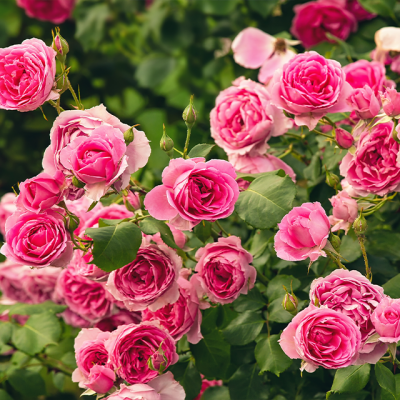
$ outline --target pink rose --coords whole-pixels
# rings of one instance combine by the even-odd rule
[[[400,115],[400,93],[399,93],[394,89],[387,88],[385,92],[380,94],[381,99],[383,107],[383,112],[384,110],[385,114],[391,117],[396,117]]]
[[[0,250],[2,254],[18,263],[35,267],[43,267],[51,265],[59,267],[63,267],[67,266],[73,255],[73,249],[69,234],[66,229],[64,224],[63,209],[59,208],[53,208],[45,211],[39,214],[22,210],[18,210],[7,219],[6,226],[5,243]]]
[[[347,153],[340,166],[340,174],[345,177],[348,183],[360,194],[365,195],[371,193],[383,196],[391,192],[400,190],[400,165],[398,161],[399,145],[392,137],[392,132],[394,126],[392,122],[379,124],[372,128],[364,130],[359,139],[354,155]]]
[[[189,230],[203,220],[213,221],[227,217],[234,211],[234,205],[239,195],[239,189],[236,180],[236,174],[232,165],[225,160],[213,160],[206,162],[204,158],[184,159],[171,159],[169,166],[165,168],[162,174],[163,184],[150,191],[145,198],[144,205],[151,215],[158,220],[167,220],[177,228],[183,230]]]
[[[374,61],[359,60],[355,62],[347,65],[343,69],[346,77],[346,81],[355,89],[360,88],[364,88],[365,85],[367,85],[373,90],[375,95],[378,95],[379,91],[383,91],[383,87],[385,80],[385,76],[386,72],[385,68],[381,63]]]
[[[280,343],[282,349],[289,358],[303,360],[301,369],[311,373],[321,366],[326,369],[334,369],[343,368],[352,365],[357,362],[358,354],[361,343],[361,334],[358,328],[352,319],[345,314],[326,308],[317,308],[311,304],[309,307],[297,314],[281,334]]]
[[[279,136],[285,133],[292,126],[292,122],[284,116],[283,112],[271,104],[270,100],[270,96],[264,85],[243,78],[235,81],[233,86],[221,92],[216,99],[216,104],[210,115],[211,131],[211,135],[214,139],[217,145],[225,150],[228,155],[241,154],[241,155],[249,153],[256,155],[265,153],[267,146],[266,142],[273,136]]]
[[[169,304],[154,312],[148,309],[144,310],[142,313],[143,321],[151,321],[155,320],[159,321],[160,325],[168,331],[173,338],[177,341],[187,334],[187,338],[190,343],[197,344],[202,338],[200,327],[202,319],[202,315],[199,306],[196,290],[189,281],[181,277],[178,280],[180,296],[178,300],[173,304]]]
[[[304,203],[299,207],[294,207],[282,220],[278,225],[279,230],[275,236],[275,242],[274,246],[278,257],[284,260],[291,261],[298,261],[310,258],[310,261],[315,261],[320,256],[326,257],[326,253],[323,250],[327,242],[330,231],[330,225],[329,220],[324,210],[318,201],[313,203]]]
[[[102,394],[106,393],[113,387],[115,379],[115,374],[113,370],[107,367],[96,364],[91,369],[89,374],[88,381],[85,386],[90,389],[97,393]]]
[[[351,33],[357,31],[357,21],[353,15],[344,6],[344,2],[339,0],[321,0],[317,1],[313,1],[303,4],[294,6],[295,16],[292,23],[291,33],[303,43],[304,47],[308,48],[325,41],[329,41],[335,44],[335,41],[327,38],[326,34],[329,33],[338,38],[345,41]]]
[[[206,380],[202,374],[202,384],[201,389],[199,395],[193,400],[201,400],[201,398],[206,389],[207,389],[210,387],[217,386],[221,386],[223,385],[223,381],[221,380]]]
[[[346,149],[350,148],[354,143],[354,138],[351,133],[341,128],[336,128],[335,133],[335,138],[337,143],[340,148]]]
[[[151,244],[141,246],[134,261],[127,265],[110,273],[106,287],[113,296],[118,300],[123,301],[125,306],[131,311],[138,311],[143,310],[148,307],[154,312],[167,304],[173,304],[179,299],[179,289],[177,281],[182,264],[182,260],[174,250],[163,244],[157,245]]]
[[[40,212],[50,208],[63,200],[63,193],[65,186],[65,178],[62,172],[57,171],[53,177],[44,172],[30,179],[26,180],[19,185],[20,193],[17,198],[16,205],[29,211],[34,212]]]
[[[95,327],[103,331],[107,331],[111,332],[118,328],[120,325],[137,324],[141,323],[141,319],[140,313],[130,312],[126,310],[119,310],[117,313],[103,319],[96,323]]]
[[[363,8],[359,1],[360,0],[346,0],[346,9],[359,21],[369,20],[376,17],[377,15],[369,12]]]
[[[108,279],[109,273],[100,269],[95,265],[89,263],[92,261],[93,257],[92,253],[88,251],[85,255],[82,250],[75,250],[73,259],[71,261],[70,265],[75,269],[76,273],[86,278],[97,281],[104,281]]]
[[[358,215],[358,206],[356,201],[350,197],[346,191],[339,191],[338,194],[329,199],[332,205],[333,209],[333,215],[328,217],[329,221],[332,226],[332,232],[335,232],[341,229],[345,230],[346,234],[357,217]]]
[[[15,203],[16,201],[16,197],[14,193],[6,193],[1,197],[0,202],[0,232],[4,237],[5,235],[5,227],[6,221],[8,218],[10,216],[15,212],[17,208]]]
[[[139,193],[130,191],[128,192],[128,196],[124,196],[123,199],[124,203],[126,207],[129,207],[129,205],[135,210],[140,210],[141,208],[141,202],[140,198]]]
[[[34,38],[23,41],[22,44],[0,49],[0,108],[8,110],[17,110],[22,112],[35,110],[49,100],[54,100],[58,98],[58,93],[52,91],[55,80],[56,68],[55,51],[41,40]]]
[[[26,13],[29,17],[51,22],[54,24],[58,24],[62,23],[71,16],[72,11],[75,5],[76,0],[17,0],[17,5],[25,10]]]
[[[357,116],[361,119],[370,119],[375,117],[379,113],[380,109],[380,102],[376,96],[371,88],[367,84],[363,88],[359,88],[355,89],[351,95],[347,98],[347,102],[350,107],[354,110]]]
[[[386,343],[397,343],[400,339],[400,299],[392,299],[388,297],[383,297],[379,304],[376,307],[371,316],[371,321],[376,331],[380,336],[380,341]]]
[[[227,304],[231,303],[238,298],[240,294],[247,294],[254,286],[257,273],[255,268],[250,265],[254,257],[242,247],[240,238],[233,236],[226,238],[219,238],[218,242],[210,243],[197,251],[195,256],[198,261],[195,270],[198,273],[191,280],[194,284],[198,281],[204,291],[212,302],[223,304]]]
[[[315,128],[320,118],[329,113],[335,112],[350,111],[346,101],[352,91],[350,85],[346,82],[344,73],[340,64],[336,61],[327,59],[315,52],[313,51],[296,55],[292,60],[283,66],[283,70],[278,70],[275,74],[270,84],[271,102],[277,107],[295,115],[295,123],[300,126],[305,125],[311,130]]]
[[[0,263],[0,289],[4,298],[24,303],[33,304],[38,304],[51,299],[56,283],[58,277],[61,271],[59,268],[48,267],[39,269],[30,267],[15,263],[11,261]]]
[[[168,366],[177,362],[179,357],[176,352],[174,339],[165,331],[152,322],[145,322],[139,325],[132,324],[128,325],[122,325],[118,329],[111,333],[109,339],[104,343],[109,355],[109,362],[120,377],[131,384],[140,383],[147,383],[159,375],[159,370],[167,368]],[[150,368],[148,360],[151,360],[152,368]]]
[[[91,322],[83,318],[79,315],[71,310],[71,309],[68,308],[58,316],[62,317],[66,324],[73,326],[71,327],[80,328],[88,328],[92,325]]]

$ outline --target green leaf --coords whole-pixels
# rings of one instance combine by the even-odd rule
[[[366,243],[367,253],[371,253],[372,255],[379,256],[386,258],[390,260],[395,261],[400,260],[400,246],[397,244],[400,243],[400,233],[386,230],[374,230],[367,233],[367,241]]]
[[[293,318],[293,317],[294,316],[284,309],[282,305],[283,295],[282,298],[278,298],[269,303],[268,308],[268,320],[271,321],[281,323],[286,323],[290,322]],[[303,305],[304,301],[299,301],[298,309],[301,309],[302,305]]]
[[[9,342],[11,338],[13,330],[13,325],[9,322],[0,322],[0,343],[5,344]]]
[[[205,158],[211,151],[215,145],[209,144],[198,144],[191,149],[188,155],[191,158],[199,157],[203,157]]]
[[[348,262],[352,262],[356,260],[360,257],[362,256],[360,245],[357,239],[354,234],[352,236],[352,232],[351,232],[343,237],[342,236],[342,240],[340,248],[340,253]]]
[[[261,256],[264,252],[269,243],[272,242],[274,234],[275,233],[270,230],[257,230],[254,235],[251,243],[250,252],[253,256],[255,258],[257,258]]]
[[[42,351],[44,347],[50,344],[56,344],[60,337],[61,333],[61,326],[58,318],[48,311],[41,314],[35,314],[30,317],[23,327],[19,327],[13,331],[12,341],[18,349],[30,355],[34,355]]]
[[[208,378],[223,378],[230,362],[230,346],[224,339],[222,333],[216,330],[203,334],[204,338],[197,344],[189,346],[195,359],[197,370]]]
[[[139,85],[146,88],[154,88],[159,85],[173,72],[177,65],[177,61],[175,58],[171,57],[161,54],[156,54],[148,57],[142,60],[142,61],[138,66],[136,70],[135,76],[138,81]]]
[[[129,222],[129,219],[125,218],[126,219],[106,219],[100,218],[98,222],[98,224],[100,228],[110,226],[115,226],[120,224],[123,222]]]
[[[398,274],[384,284],[383,285],[384,293],[392,298],[400,298],[400,274]]]
[[[192,360],[187,360],[183,362],[180,361],[176,364],[170,367],[169,370],[173,373],[174,377],[183,387],[185,391],[186,395],[185,400],[192,400],[197,397],[200,392],[202,384],[202,380],[199,372],[194,364]]]
[[[273,11],[279,2],[279,0],[271,0],[267,1],[259,0],[248,0],[249,8],[258,13],[264,18],[268,17]]]
[[[196,236],[200,240],[204,243],[206,242],[209,237],[210,239],[212,228],[212,224],[208,221],[203,221],[196,225],[196,226],[193,231]]]
[[[206,389],[201,398],[201,400],[231,400],[228,387],[224,386],[213,386]]]
[[[0,390],[0,400],[13,400],[13,399],[5,390],[1,389]]]
[[[153,235],[159,232],[161,236],[161,238],[164,242],[166,244],[170,247],[175,249],[179,249],[174,240],[173,234],[172,234],[171,230],[167,224],[162,221],[157,220],[151,217],[149,217],[139,222],[139,225],[142,232],[148,235]]]
[[[359,0],[361,6],[371,13],[375,13],[382,16],[393,16],[393,10],[396,4],[396,0]]]
[[[262,379],[259,374],[260,371],[256,363],[255,365],[242,365],[235,373],[231,378],[228,385],[230,394],[231,400],[268,400],[268,393],[267,386],[263,384]]]
[[[255,356],[258,364],[262,372],[268,371],[274,373],[279,377],[280,374],[288,368],[289,368],[292,363],[292,359],[286,356],[286,355],[281,348],[278,342],[280,335],[273,335],[262,339],[257,343],[255,350]]]
[[[141,231],[137,225],[129,222],[124,222],[118,225],[99,228],[90,228],[86,229],[85,234],[93,239],[94,243],[92,253],[94,257],[91,263],[105,271],[110,272],[126,265],[133,261],[136,257],[137,252],[142,242],[142,236]]]
[[[246,311],[233,320],[228,326],[224,329],[223,334],[226,340],[232,345],[244,345],[249,343],[257,337],[261,331],[265,322],[260,313],[258,313],[251,311]]]
[[[282,301],[285,294],[285,290],[283,288],[284,285],[290,292],[291,283],[294,291],[299,288],[301,283],[298,279],[293,276],[289,275],[278,275],[272,279],[269,283],[266,292],[268,298],[270,302],[276,299],[281,299]]]
[[[350,366],[345,368],[339,369],[336,372],[331,390],[333,392],[356,392],[360,391],[365,387],[369,380],[370,372],[370,364],[365,364],[361,365]]]
[[[292,209],[292,205],[296,192],[296,187],[289,176],[281,177],[278,175],[269,175],[257,178],[252,182],[247,190],[240,193],[239,197],[235,205],[235,209],[239,216],[246,222],[256,228],[265,229],[273,227]]]
[[[202,12],[206,14],[227,15],[234,11],[236,7],[239,0],[220,1],[210,0],[194,0],[193,2],[196,7]]]
[[[375,374],[378,384],[384,389],[392,395],[394,400],[396,400],[396,383],[395,378],[392,372],[382,364],[378,362],[378,363],[375,364]]]
[[[9,316],[18,315],[31,315],[38,314],[42,313],[46,311],[51,313],[56,314],[63,312],[67,307],[63,305],[58,305],[50,301],[48,301],[38,304],[17,303],[11,306],[9,305],[0,305],[0,312],[4,311],[9,310]]]
[[[252,311],[256,311],[262,308],[267,304],[265,299],[257,287],[255,287],[249,291],[247,295],[240,295],[238,299],[233,302],[232,304],[236,312]]]
[[[19,392],[25,396],[29,396],[30,398],[35,397],[46,394],[45,382],[39,373],[28,369],[20,369],[14,371],[9,377],[9,381],[11,385],[15,390]]]

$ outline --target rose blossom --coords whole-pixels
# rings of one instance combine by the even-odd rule
[[[179,289],[177,281],[182,264],[182,260],[174,250],[163,244],[158,245],[152,244],[141,246],[134,261],[129,264],[110,273],[106,286],[110,293],[118,300],[123,301],[125,306],[131,311],[139,311],[149,307],[151,311],[155,311],[167,304],[173,304],[179,299]]]
[[[138,324],[141,322],[141,318],[140,313],[131,312],[122,309],[116,313],[110,316],[103,319],[96,323],[95,327],[103,331],[107,331],[111,332],[118,328],[118,326],[123,325],[134,324]]]
[[[162,329],[155,322],[145,322],[138,325],[133,324],[127,325],[122,325],[118,329],[111,333],[109,338],[105,343],[105,347],[109,355],[108,361],[120,377],[131,384],[140,383],[147,383],[159,375],[160,368],[164,369],[178,361],[178,357],[175,347],[175,342],[168,332]],[[149,359],[151,361],[153,368],[149,367]]]
[[[206,162],[204,158],[182,159],[171,159],[169,166],[165,168],[162,174],[163,184],[156,187],[149,192],[145,198],[144,203],[146,208],[153,217],[159,220],[167,220],[177,228],[183,230],[191,229],[203,220],[213,221],[227,217],[234,211],[234,205],[239,195],[239,189],[236,180],[236,174],[232,165],[225,160],[213,160]]]
[[[205,379],[203,375],[201,375],[202,377],[202,384],[201,389],[199,395],[193,400],[201,400],[201,398],[206,389],[207,389],[210,387],[217,386],[221,386],[223,385],[223,381],[221,380],[209,380]]]
[[[93,256],[91,252],[83,253],[84,252],[78,249],[74,251],[74,256],[71,261],[70,265],[74,267],[76,273],[84,277],[92,280],[101,281],[107,280],[109,273],[100,269],[96,265],[89,263],[93,260]]]
[[[113,387],[115,379],[115,373],[111,369],[104,366],[98,365],[96,364],[91,368],[87,383],[84,385],[88,388],[98,393],[102,394],[106,393]]]
[[[16,197],[14,193],[6,193],[1,197],[0,202],[0,232],[4,237],[5,235],[5,227],[6,221],[8,218],[10,216],[15,212],[17,208],[15,203],[16,199]]]
[[[25,10],[26,13],[29,17],[51,22],[54,24],[58,24],[62,23],[69,18],[75,5],[76,0],[17,0],[17,5]]]
[[[345,41],[351,33],[357,31],[357,21],[351,12],[345,9],[345,0],[320,0],[308,2],[304,4],[294,6],[295,17],[292,22],[291,33],[303,43],[304,47],[308,48],[316,45],[324,41],[336,42],[332,39],[328,39],[326,34],[329,33],[338,38]]]
[[[352,365],[357,361],[358,353],[361,343],[361,333],[352,319],[345,314],[326,308],[318,308],[310,304],[310,306],[296,315],[286,328],[282,332],[279,342],[283,350],[287,356],[293,359],[301,359],[303,360],[301,369],[311,373],[321,366],[326,369],[334,369],[343,368]]]
[[[351,95],[347,98],[347,102],[350,107],[354,110],[356,115],[361,119],[370,119],[375,117],[379,113],[380,109],[380,102],[376,96],[371,88],[367,84],[363,88],[359,88],[355,89]]]
[[[256,278],[257,273],[255,268],[250,265],[254,257],[242,247],[240,238],[233,236],[226,238],[219,238],[218,242],[210,243],[198,250],[195,256],[198,261],[195,270],[198,273],[192,279],[194,286],[197,280],[202,289],[208,296],[212,302],[223,304],[229,304],[239,297],[240,294],[246,294],[253,288]]]
[[[189,342],[190,343],[197,344],[202,338],[200,327],[202,319],[202,315],[199,306],[196,290],[189,281],[181,277],[178,280],[180,296],[178,300],[173,304],[169,304],[154,312],[148,309],[147,309],[142,312],[143,321],[150,321],[155,320],[159,321],[160,325],[168,331],[173,338],[177,341],[182,338],[185,333]]]
[[[327,59],[313,51],[299,54],[283,66],[283,70],[276,71],[270,85],[271,102],[277,107],[295,115],[295,121],[298,126],[305,125],[311,130],[315,128],[320,118],[328,113],[337,112],[350,111],[346,101],[352,91],[351,86],[346,82],[344,73],[340,64],[336,61]]]
[[[400,93],[398,93],[395,89],[387,88],[385,92],[380,94],[381,99],[383,107],[383,112],[384,110],[385,114],[391,117],[396,117],[400,115]]]
[[[333,215],[328,217],[329,221],[332,226],[332,232],[335,232],[341,229],[345,230],[346,234],[357,217],[358,215],[358,206],[356,201],[350,197],[346,191],[339,191],[338,194],[329,199],[332,205],[333,209]]]
[[[41,40],[34,38],[23,41],[22,44],[12,46],[5,48],[0,48],[0,108],[8,110],[17,110],[22,112],[35,110],[49,100],[54,100],[58,98],[58,93],[52,91],[55,79],[56,69],[55,51]]]
[[[354,143],[354,138],[351,133],[341,128],[336,128],[335,131],[335,138],[337,143],[340,148],[346,149],[350,148]]]
[[[314,261],[320,256],[327,256],[323,249],[326,245],[330,230],[330,225],[329,220],[324,210],[319,202],[313,203],[304,203],[299,207],[294,207],[282,220],[278,225],[279,230],[275,236],[275,242],[274,246],[278,257],[284,260],[291,261],[298,261],[310,258],[310,261]]]
[[[379,341],[386,343],[397,343],[400,339],[400,299],[392,299],[388,297],[384,297],[377,306],[371,316],[371,321],[376,331],[380,336]]]
[[[222,91],[218,96],[216,100],[216,104],[210,114],[211,134],[217,145],[225,150],[228,155],[250,153],[255,155],[265,153],[267,146],[266,142],[273,136],[279,136],[285,133],[292,126],[292,122],[284,116],[283,112],[271,104],[270,100],[270,96],[266,88],[262,85],[247,79],[242,78],[236,80],[233,86]]]
[[[391,192],[400,190],[400,165],[398,161],[399,145],[392,137],[393,126],[393,122],[389,122],[376,125],[370,129],[365,129],[361,134],[354,155],[347,153],[340,165],[340,174],[345,177],[347,181],[359,194],[364,195],[371,193],[383,196]]]
[[[63,209],[59,208],[53,208],[38,214],[23,210],[18,210],[9,217],[6,222],[6,231],[5,238],[6,242],[1,249],[2,254],[18,263],[35,267],[44,267],[50,265],[60,267],[65,267],[69,262],[72,257],[73,249],[69,234],[66,229],[64,224]]]
[[[346,0],[346,9],[359,21],[369,20],[376,17],[377,15],[369,12],[363,8],[359,1],[360,0]]]

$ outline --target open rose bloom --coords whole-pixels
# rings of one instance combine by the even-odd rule
[[[29,17],[39,19],[39,20],[50,21],[54,24],[59,24],[63,22],[70,17],[76,2],[76,0],[17,0],[17,5],[23,8]]]

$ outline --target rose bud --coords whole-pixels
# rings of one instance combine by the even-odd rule
[[[371,88],[367,84],[363,88],[359,88],[355,89],[351,95],[346,100],[348,104],[355,112],[358,117],[364,120],[373,118],[379,113],[380,109],[380,104],[378,99]]]
[[[66,56],[69,51],[69,46],[67,41],[61,36],[59,28],[56,28],[56,35],[53,40],[52,47],[57,53],[57,58],[60,62],[65,63]]]
[[[91,369],[88,380],[86,386],[97,393],[103,394],[106,393],[113,387],[115,379],[115,374],[113,370],[105,366],[95,364]]]
[[[340,147],[343,149],[347,149],[351,147],[354,143],[354,138],[351,133],[341,128],[336,128],[335,133],[335,138],[338,145]]]
[[[190,99],[190,104],[187,106],[183,112],[182,117],[186,124],[189,129],[192,128],[197,118],[197,112],[193,104],[193,94]]]
[[[335,188],[340,182],[340,178],[335,174],[334,174],[327,170],[326,173],[326,183],[331,187]]]
[[[298,302],[297,298],[293,293],[291,294],[287,292],[284,297],[283,302],[282,300],[282,305],[285,310],[294,315],[298,314],[297,313]]]
[[[366,232],[368,227],[367,222],[364,216],[361,214],[354,222],[353,224],[353,228],[357,236],[358,235],[362,235]]]
[[[391,89],[389,88],[387,89],[386,89],[385,93],[380,95],[383,107],[383,112],[390,117],[395,117],[400,115],[400,93],[398,93],[395,89]]]

